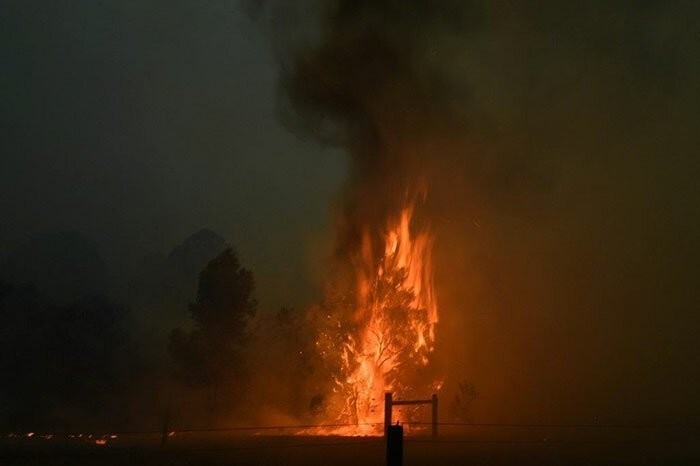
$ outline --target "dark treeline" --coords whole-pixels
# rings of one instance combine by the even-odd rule
[[[309,360],[311,335],[299,312],[289,307],[275,312],[258,312],[253,273],[242,266],[234,250],[219,235],[203,229],[173,248],[169,254],[148,254],[130,279],[118,281],[111,277],[95,243],[80,234],[69,231],[34,239],[14,249],[1,263],[0,296],[0,429],[6,431],[42,431],[63,432],[87,430],[160,429],[164,418],[179,426],[211,426],[261,420],[259,406],[276,405],[275,412],[304,412],[313,397],[303,392],[301,379],[314,371]]]
[[[147,255],[131,278],[117,282],[101,258],[96,244],[78,233],[61,233],[35,239],[19,247],[3,260],[0,281],[0,425],[1,431],[77,432],[81,431],[160,430],[166,422],[168,428],[194,428],[276,423],[287,424],[312,423],[323,419],[329,374],[315,346],[319,314],[286,307],[276,310],[259,309],[253,272],[243,266],[234,249],[218,234],[203,228],[166,254]],[[455,397],[457,417],[467,419],[474,391],[470,384],[465,392]]]
[[[0,386],[0,420],[2,428],[31,430],[50,429],[62,431],[77,427],[75,421],[93,428],[107,417],[121,424],[129,422],[124,396],[137,379],[142,367],[138,355],[138,346],[127,327],[128,309],[103,296],[88,296],[69,304],[54,304],[38,291],[34,284],[12,285],[3,282],[0,286],[0,316],[2,323],[0,334],[0,370],[4,376]]]

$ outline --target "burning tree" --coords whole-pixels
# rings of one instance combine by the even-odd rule
[[[397,221],[389,224],[381,245],[381,253],[375,258],[369,234],[364,236],[363,264],[356,264],[355,291],[351,295],[334,293],[335,299],[326,300],[320,309],[321,323],[317,347],[327,362],[333,381],[332,411],[343,421],[354,423],[360,432],[369,433],[376,431],[382,418],[381,405],[385,391],[393,391],[402,397],[417,392],[432,390],[437,382],[426,377],[426,370],[435,336],[434,327],[437,321],[437,308],[434,297],[430,259],[431,236],[424,232],[413,237],[410,228],[412,208],[406,208]]]
[[[319,331],[316,346],[326,364],[332,392],[327,401],[328,421],[370,424],[382,420],[378,409],[385,391],[393,390],[399,398],[413,391],[425,396],[440,386],[440,377],[425,375],[434,347],[438,310],[433,284],[432,249],[434,237],[423,208],[431,178],[428,162],[442,149],[448,147],[444,131],[462,127],[453,117],[453,96],[440,93],[444,88],[427,59],[434,30],[459,29],[463,26],[454,2],[366,0],[319,0],[309,3],[268,0],[256,13],[272,17],[303,19],[305,25],[310,13],[318,22],[311,35],[290,39],[294,34],[282,34],[275,50],[282,57],[282,119],[293,129],[313,136],[325,143],[336,143],[345,147],[350,157],[350,177],[345,187],[336,218],[335,266],[324,302],[315,309],[313,319]],[[372,429],[356,428],[347,433],[361,433]]]

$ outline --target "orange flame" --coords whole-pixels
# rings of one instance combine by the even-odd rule
[[[428,231],[412,232],[413,205],[408,205],[394,218],[390,219],[381,238],[384,244],[374,245],[369,231],[365,229],[362,236],[362,242],[355,260],[356,280],[356,293],[354,317],[356,324],[342,339],[340,372],[335,375],[336,391],[342,404],[339,421],[354,424],[349,428],[335,429],[330,433],[348,435],[373,435],[382,433],[384,392],[392,390],[399,398],[417,390],[422,393],[435,387],[436,383],[423,381],[421,386],[414,386],[416,370],[428,365],[435,339],[435,325],[438,320],[438,310],[433,286],[432,253],[433,237]],[[381,251],[378,258],[374,251]]]

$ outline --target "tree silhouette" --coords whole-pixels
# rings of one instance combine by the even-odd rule
[[[458,389],[451,402],[450,407],[450,415],[456,420],[464,422],[472,422],[472,404],[478,397],[478,393],[474,385],[466,381],[458,383]]]
[[[237,255],[229,248],[209,262],[200,274],[196,301],[189,306],[194,328],[188,333],[177,327],[171,334],[169,345],[170,354],[177,364],[177,375],[189,385],[207,388],[211,409],[216,407],[217,392],[222,385],[229,385],[239,381],[241,369],[241,350],[248,337],[247,323],[256,312],[257,302],[252,296],[254,289],[254,280],[251,272],[241,266]]]
[[[32,285],[10,286],[0,283],[0,371],[5,377],[0,385],[0,429],[39,428],[48,429],[67,426],[71,422],[81,420],[101,421],[124,412],[123,401],[139,365],[130,349],[131,341],[126,325],[128,309],[102,296],[88,297],[68,305],[54,305],[47,303]]]

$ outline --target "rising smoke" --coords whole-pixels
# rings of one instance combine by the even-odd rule
[[[452,108],[452,97],[441,73],[427,66],[426,57],[431,53],[429,37],[433,31],[446,29],[455,33],[469,29],[469,14],[457,1],[437,7],[428,2],[341,1],[337,2],[266,3],[262,6],[277,34],[275,44],[282,66],[280,81],[280,116],[287,125],[302,135],[311,136],[325,143],[342,144],[352,158],[351,171],[342,202],[337,246],[340,253],[351,254],[359,247],[360,226],[384,224],[388,214],[397,211],[408,196],[418,196],[428,180],[431,159],[439,155],[434,152],[449,126],[452,133],[461,127]],[[278,26],[281,17],[304,18],[300,30],[288,25]]]
[[[700,387],[691,367],[700,357],[686,328],[699,301],[689,278],[698,272],[698,190],[690,173],[697,173],[697,138],[693,136],[698,104],[697,26],[688,21],[699,12],[695,2],[645,2],[634,7],[606,2],[495,2],[477,1],[319,0],[303,2],[246,2],[248,9],[267,29],[281,65],[279,118],[298,135],[345,147],[351,160],[351,173],[338,203],[336,253],[339,262],[351,266],[365,227],[379,236],[386,220],[407,199],[429,191],[418,217],[437,231],[437,281],[442,323],[437,353],[453,386],[464,378],[474,379],[482,394],[481,415],[496,418],[552,419],[565,416],[614,418],[680,416],[688,400],[696,411],[699,404],[690,387]],[[661,397],[670,380],[687,380],[689,384],[672,384],[676,401]],[[659,356],[658,345],[671,348]]]

